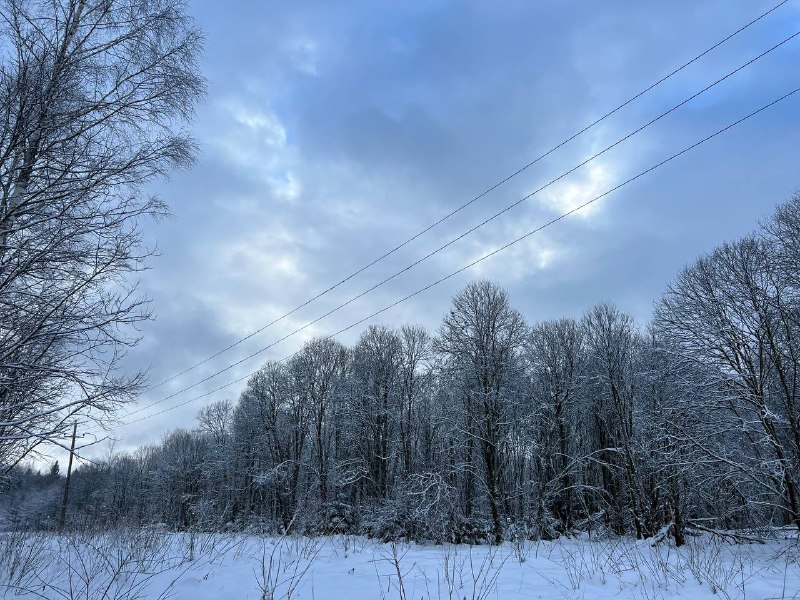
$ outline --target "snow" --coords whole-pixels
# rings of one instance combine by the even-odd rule
[[[290,599],[329,600],[460,600],[581,598],[614,599],[640,598],[745,599],[800,598],[800,546],[796,540],[778,536],[763,544],[733,544],[713,536],[692,537],[684,548],[625,539],[598,540],[564,539],[552,542],[508,543],[498,547],[387,544],[352,536],[267,538],[253,535],[168,533],[156,529],[91,535],[56,536],[51,534],[0,534],[0,592],[3,597],[153,599],[199,600],[216,598],[266,600]]]

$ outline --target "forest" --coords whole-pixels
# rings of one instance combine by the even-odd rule
[[[354,3],[219,3],[183,0],[0,0],[0,597],[53,599],[464,600],[566,598],[800,598],[800,189],[793,194],[797,85],[796,3],[667,3],[572,6],[560,3]],[[351,298],[248,356],[226,354],[283,320],[282,329],[327,294],[314,310]],[[297,334],[296,353],[259,365],[251,360]],[[389,257],[367,289],[349,298],[349,283]],[[197,418],[180,421],[171,410],[191,403]],[[213,389],[206,383],[228,371],[237,378]],[[397,322],[395,306],[404,305],[410,323]],[[201,385],[196,398],[166,402]],[[485,279],[464,280],[480,263]],[[720,243],[685,266],[677,262]],[[378,280],[406,257],[408,265]]]
[[[413,326],[369,325],[351,348],[331,338],[312,338],[289,360],[264,363],[235,402],[218,401],[199,410],[195,427],[171,431],[160,443],[79,467],[73,475],[68,516],[70,524],[132,525],[159,524],[170,529],[237,530],[311,534],[361,534],[380,539],[492,544],[517,539],[549,540],[582,532],[649,538],[669,536],[680,547],[689,531],[731,531],[800,525],[800,195],[794,195],[747,237],[720,245],[680,271],[655,304],[651,322],[642,325],[610,303],[599,303],[581,316],[534,323],[516,310],[506,290],[488,280],[473,281],[456,294],[436,332]],[[64,485],[56,466],[45,476],[17,466],[7,481],[6,510],[15,526],[52,528]]]

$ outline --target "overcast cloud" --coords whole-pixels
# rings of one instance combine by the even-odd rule
[[[141,281],[159,318],[143,327],[141,344],[127,357],[130,370],[149,365],[155,384],[268,323],[357,269],[512,172],[775,4],[740,0],[650,2],[301,2],[195,2],[189,7],[208,37],[203,68],[210,90],[193,126],[202,149],[196,168],[175,176],[156,190],[171,207],[174,218],[145,228],[162,252]],[[472,278],[487,277],[509,289],[513,304],[532,321],[580,314],[598,301],[613,302],[644,324],[663,288],[684,264],[721,242],[744,234],[799,187],[800,97],[794,97],[517,246],[374,319],[385,324],[419,323],[434,331],[455,292]],[[674,152],[799,85],[800,42],[796,39],[579,171],[357,302],[225,374],[159,405],[166,409],[254,370],[266,360],[286,357],[312,336],[331,334],[606,190]],[[140,405],[149,404],[269,344],[414,261],[506,205],[522,197],[800,28],[800,9],[792,1],[697,64],[400,251],[323,298],[216,359],[144,396]],[[243,383],[166,413],[116,430],[118,450],[156,441],[169,429],[192,426],[195,413],[206,402],[239,396]],[[340,336],[351,344],[365,324]]]

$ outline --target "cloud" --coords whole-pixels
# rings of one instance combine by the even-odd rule
[[[569,0],[563,3],[453,4],[415,0],[384,5],[244,2],[236,12],[216,2],[192,4],[209,39],[204,69],[211,81],[208,102],[199,110],[195,133],[204,147],[197,167],[156,188],[172,208],[176,219],[146,229],[163,254],[143,277],[143,290],[152,296],[159,320],[145,325],[143,343],[130,355],[130,369],[151,363],[155,382],[181,370],[305,302],[469,200],[754,17],[761,10],[745,0],[635,5],[619,0],[593,5]],[[682,264],[714,243],[743,233],[797,187],[796,144],[800,115],[795,101],[775,107],[741,128],[646,177],[375,319],[390,326],[413,321],[435,330],[453,294],[470,279],[484,275],[511,289],[511,302],[532,319],[576,316],[597,301],[608,300],[646,320],[651,303]],[[598,195],[716,125],[729,122],[792,84],[790,65],[800,60],[798,47],[788,47],[780,57],[763,61],[742,79],[759,85],[733,86],[696,110],[679,111],[463,240],[254,360],[195,390],[199,394],[256,368],[264,359],[286,356],[312,335],[329,335]],[[350,281],[255,338],[174,382],[176,390],[313,320],[394,273],[634,129],[727,68],[736,67],[783,32],[785,15],[777,14],[701,62]],[[126,444],[153,441],[176,424],[188,425],[203,402],[238,396],[241,385],[122,431]],[[345,341],[356,339],[361,326],[342,335]]]
[[[538,276],[543,272],[557,266],[562,250],[544,236],[532,236],[479,263],[468,272],[473,277],[495,278],[500,277],[509,285],[515,282]],[[464,260],[465,264],[481,258],[501,245],[504,241],[500,241],[499,245],[494,246],[481,244],[474,244],[470,257]]]
[[[273,197],[278,200],[290,202],[297,200],[302,191],[302,186],[294,169],[297,162],[296,151],[288,142],[287,130],[276,114],[267,108],[248,106],[245,101],[237,97],[229,97],[218,103],[218,123],[216,132],[211,135],[211,144],[229,163],[236,167],[242,175],[267,185]]]
[[[234,100],[229,100],[223,104],[236,122],[244,126],[255,133],[267,146],[274,147],[285,147],[286,143],[286,131],[284,127],[274,115],[268,114],[257,109],[248,109],[238,102]]]
[[[572,216],[576,218],[588,220],[597,215],[602,209],[604,198],[594,200],[599,196],[613,187],[615,180],[614,174],[608,163],[594,160],[568,179],[556,183],[538,194],[539,204],[548,210],[558,215],[573,211]]]

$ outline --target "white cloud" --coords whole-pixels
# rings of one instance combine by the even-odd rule
[[[274,177],[268,178],[274,193],[277,198],[288,202],[294,202],[299,198],[302,191],[302,187],[297,177],[293,171],[286,171],[283,177]]]
[[[356,7],[350,14],[315,7],[305,15],[302,3],[263,3],[248,13],[219,10],[208,23],[210,40],[225,39],[224,63],[212,52],[207,57],[216,73],[205,110],[203,168],[170,184],[169,193],[183,222],[159,225],[166,232],[191,232],[161,242],[166,251],[149,276],[162,319],[150,325],[157,343],[141,352],[166,377],[284,314],[441,216],[455,203],[517,168],[519,155],[534,155],[638,90],[677,60],[671,36],[638,27],[649,15],[621,11],[623,28],[596,25],[608,9],[563,12],[564,27],[544,27],[537,37],[543,48],[560,47],[574,29],[576,46],[545,61],[531,41],[529,19],[510,18],[487,24],[479,12],[462,11],[455,17],[424,22],[415,16],[405,29],[394,19],[406,9],[368,15]],[[643,177],[636,193],[662,199],[657,212],[640,202],[634,216],[613,210],[602,200],[373,320],[386,323],[423,322],[434,330],[456,288],[476,277],[487,277],[520,290],[513,302],[528,315],[535,311],[557,316],[604,298],[630,306],[659,294],[659,277],[667,278],[694,250],[681,229],[664,233],[663,252],[646,263],[636,255],[643,223],[651,229],[662,215],[681,225],[680,213],[697,214],[711,224],[701,240],[723,239],[751,226],[764,205],[751,198],[781,198],[792,186],[791,151],[750,157],[753,164],[767,165],[763,178],[727,164],[763,147],[751,143],[710,147],[702,173],[688,161],[650,188]],[[691,121],[663,122],[663,135],[640,136],[540,193],[504,217],[255,360],[283,356],[313,335],[327,335],[456,269],[610,189],[641,160],[649,163],[655,150],[674,143],[684,128],[694,135],[696,114]],[[493,210],[490,199],[417,240],[372,269],[213,363],[222,366],[266,344],[322,314],[467,229]],[[657,109],[666,100],[656,95],[619,114],[558,154],[565,163],[554,166],[550,178],[584,159],[595,143],[609,144],[628,125]],[[732,9],[724,21],[694,18],[695,33],[718,38],[739,18]],[[790,144],[794,114],[786,110],[772,131],[776,142]],[[274,38],[260,40],[275,11],[290,13]],[[498,191],[497,208],[524,195],[520,177],[512,192]],[[403,119],[412,103],[437,119]],[[215,27],[234,23],[241,35],[223,39]],[[177,413],[152,420],[151,440]],[[634,46],[617,40],[619,31],[637,33]],[[643,62],[640,49],[668,50]],[[240,385],[203,401],[237,395]],[[613,236],[604,231],[611,216],[618,220]],[[353,340],[365,325],[358,325],[341,337]],[[465,37],[464,27],[487,35]],[[610,40],[616,45],[607,51],[596,49]],[[373,114],[389,116],[376,122],[365,117]],[[179,414],[192,415],[200,403]],[[684,93],[682,85],[666,96]],[[682,12],[675,22],[688,22]],[[532,77],[520,79],[521,68]]]
[[[542,233],[537,234],[520,241],[468,269],[465,273],[468,278],[482,277],[500,279],[507,282],[522,280],[552,268],[563,254],[559,246]],[[439,263],[449,271],[459,269],[481,258],[535,228],[539,224],[523,218],[503,227],[497,227],[474,238],[470,238],[449,248],[440,258]]]
[[[237,102],[229,100],[227,108],[230,114],[236,122],[255,132],[266,145],[282,147],[286,146],[286,130],[278,118],[274,115],[255,109],[249,109]]]
[[[613,187],[613,172],[607,163],[594,161],[564,181],[552,185],[538,194],[539,204],[550,211],[561,214],[571,211],[576,211],[572,216],[584,219],[589,219],[597,214],[602,208],[603,199],[595,201],[587,206],[580,208],[584,204],[593,200],[598,196]]]
[[[228,241],[216,247],[215,268],[221,273],[227,273],[228,277],[256,277],[260,279],[276,278],[282,280],[288,279],[296,280],[302,277],[295,254],[297,245],[293,236],[270,229],[269,233],[257,231],[235,241]]]
[[[229,98],[219,103],[223,122],[218,133],[211,141],[222,153],[229,162],[244,170],[252,177],[265,183],[275,199],[291,203],[298,199],[302,191],[302,186],[296,172],[296,150],[289,144],[286,127],[272,111],[247,105],[239,98]]]

